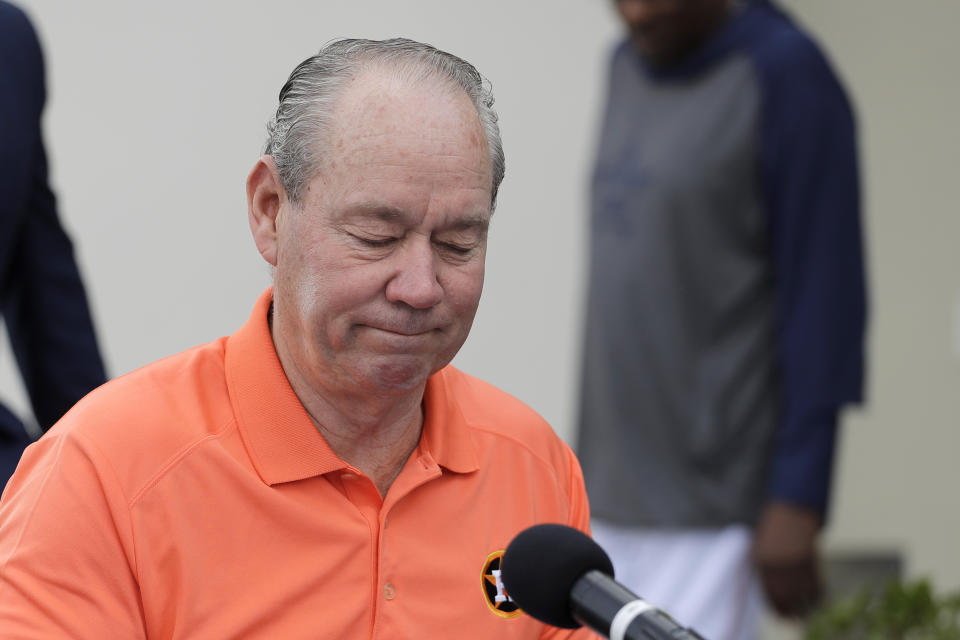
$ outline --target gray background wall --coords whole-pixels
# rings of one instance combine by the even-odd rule
[[[342,36],[386,37],[405,34],[467,57],[494,82],[509,166],[492,229],[485,294],[472,336],[455,363],[520,397],[543,414],[568,441],[573,435],[584,260],[585,189],[608,48],[620,30],[608,0],[489,0],[481,3],[458,0],[244,1],[24,0],[46,47],[50,99],[45,131],[63,218],[76,243],[110,372],[116,376],[167,354],[233,331],[247,316],[256,296],[270,280],[248,234],[243,182],[261,147],[265,124],[287,72],[324,42]],[[953,192],[960,165],[960,88],[958,80],[960,4],[953,0],[846,0],[787,0],[786,5],[820,37],[857,103],[862,132],[872,304],[868,405],[845,419],[833,517],[826,541],[829,549],[902,549],[909,575],[930,575],[940,588],[960,588],[960,498],[960,466],[954,461],[960,446],[960,224]],[[0,387],[4,399],[22,410],[25,405],[6,342],[0,348]]]

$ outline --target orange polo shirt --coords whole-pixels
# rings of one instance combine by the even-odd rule
[[[272,291],[262,294],[248,322],[235,334],[160,361],[108,383],[85,398],[25,454],[0,503],[0,635],[4,638],[333,638],[504,639],[595,636],[546,627],[516,609],[497,581],[498,556],[517,532],[538,522],[559,522],[587,530],[588,507],[579,466],[571,451],[531,409],[504,393],[449,366],[428,380],[424,399],[425,419],[420,443],[382,500],[371,480],[333,454],[284,377],[266,324]]]

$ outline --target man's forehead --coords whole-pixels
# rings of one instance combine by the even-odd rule
[[[345,145],[352,139],[371,136],[407,134],[421,136],[443,133],[450,126],[458,126],[469,133],[470,143],[476,146],[485,146],[486,141],[476,109],[466,92],[449,81],[434,77],[409,76],[389,69],[374,67],[360,71],[350,79],[341,92],[333,111],[333,129],[335,140]]]
[[[306,188],[325,201],[325,207],[338,218],[347,215],[399,222],[406,213],[416,216],[432,211],[445,214],[431,219],[448,229],[451,223],[464,227],[485,227],[490,214],[490,194],[492,186],[492,163],[483,128],[473,102],[461,88],[446,86],[440,80],[406,80],[397,73],[374,69],[363,71],[348,81],[332,111],[332,120],[315,183]]]
[[[346,182],[363,182],[372,166],[385,171],[392,165],[399,172],[444,174],[448,180],[466,187],[482,184],[488,191],[492,182],[492,163],[485,133],[474,104],[465,91],[442,80],[431,78],[409,80],[383,69],[363,70],[349,81],[334,106],[321,173],[350,170],[353,174],[345,177]]]

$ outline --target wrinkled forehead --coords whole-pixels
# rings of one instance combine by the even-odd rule
[[[360,163],[392,156],[407,160],[418,154],[432,154],[437,158],[449,158],[453,168],[475,172],[488,173],[492,172],[489,150],[484,130],[472,100],[462,89],[445,80],[429,77],[410,80],[386,69],[368,69],[357,74],[346,83],[334,106],[329,134],[328,160],[335,162]]]
[[[382,134],[432,136],[443,133],[445,129],[475,133],[479,135],[478,143],[484,139],[482,125],[473,103],[464,91],[449,81],[434,77],[422,77],[411,80],[390,69],[373,68],[363,70],[349,80],[341,91],[333,111],[333,132],[343,139],[361,136]]]

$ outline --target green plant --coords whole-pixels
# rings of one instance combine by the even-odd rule
[[[813,615],[806,627],[805,640],[960,640],[960,591],[937,597],[926,579],[911,582],[891,582],[881,588],[865,588],[853,596],[830,603]]]

